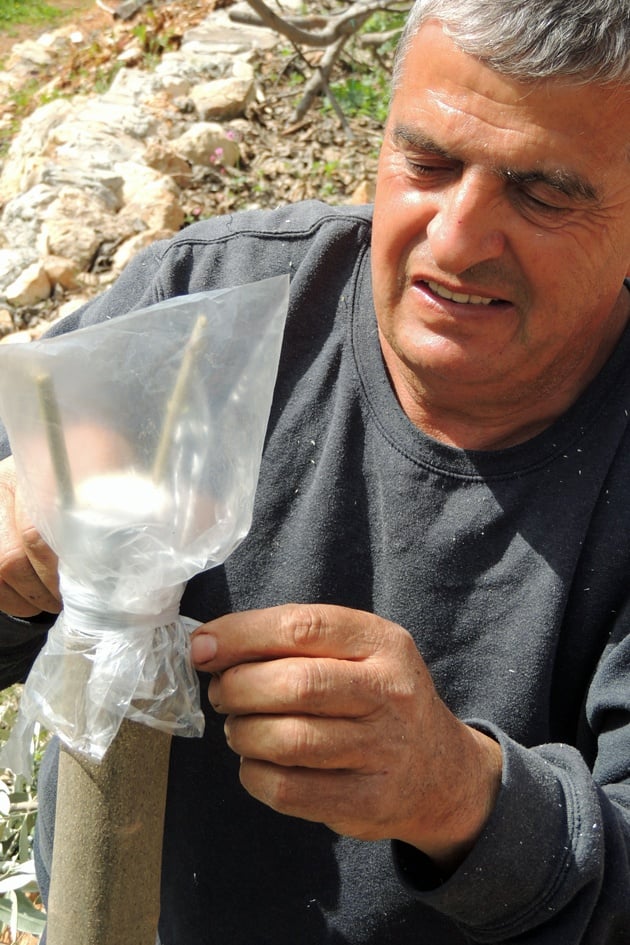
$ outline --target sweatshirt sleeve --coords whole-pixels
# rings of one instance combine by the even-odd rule
[[[44,643],[47,632],[56,618],[54,615],[43,613],[30,620],[23,620],[0,613],[0,691],[16,683],[24,682],[33,663]]]
[[[489,723],[473,720],[469,723],[496,739],[502,747],[504,763],[502,787],[495,810],[473,850],[453,875],[442,883],[427,858],[403,844],[394,843],[394,858],[402,881],[420,901],[452,919],[473,942],[532,945],[621,945],[630,941],[630,634],[618,641],[611,640],[594,675],[586,701],[586,719],[599,747],[592,771],[577,747],[554,743],[526,749]]]

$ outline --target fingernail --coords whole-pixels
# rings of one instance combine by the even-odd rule
[[[193,637],[191,643],[191,656],[194,663],[199,664],[204,664],[213,660],[217,652],[217,640],[213,635],[201,633]]]

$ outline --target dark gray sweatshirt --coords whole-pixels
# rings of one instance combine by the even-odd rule
[[[290,310],[251,531],[225,564],[190,581],[181,611],[202,622],[229,611],[293,601],[319,601],[361,608],[398,622],[411,632],[445,702],[458,716],[496,737],[505,752],[503,784],[496,809],[474,849],[453,876],[443,882],[424,855],[399,843],[356,841],[336,836],[326,827],[279,815],[249,797],[238,783],[238,759],[226,748],[222,722],[203,700],[207,723],[203,740],[173,740],[164,852],[161,938],[163,945],[458,945],[469,942],[551,945],[622,945],[630,942],[630,490],[630,334],[626,333],[604,369],[563,418],[526,444],[495,452],[462,451],[434,441],[409,423],[390,388],[379,350],[370,279],[370,209],[335,209],[312,203],[201,222],[140,255],[108,293],[56,330],[84,326],[175,295],[290,273]],[[4,683],[20,676],[33,658],[46,625],[2,619],[0,641]],[[47,860],[55,768],[41,786],[41,849]]]

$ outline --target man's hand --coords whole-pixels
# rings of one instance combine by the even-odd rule
[[[400,626],[370,614],[334,606],[288,605],[228,615],[198,628],[191,647],[197,669],[214,674],[208,692],[213,708],[227,716],[225,728],[228,744],[241,758],[241,782],[252,795],[280,812],[324,823],[338,833],[362,839],[399,839],[422,850],[444,869],[453,869],[471,848],[493,808],[501,781],[501,751],[494,741],[458,720],[439,698],[428,671],[410,635]]]
[[[16,478],[13,459],[10,457],[0,462],[0,611],[18,617],[29,618],[42,611],[58,613],[61,608],[58,585],[57,558],[28,520],[16,486]]]

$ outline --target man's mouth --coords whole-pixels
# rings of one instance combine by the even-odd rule
[[[495,298],[456,292],[451,291],[444,286],[434,281],[429,281],[425,283],[434,294],[446,300],[452,301],[462,304],[468,304],[486,306],[493,304],[498,304],[502,302],[502,299]]]

